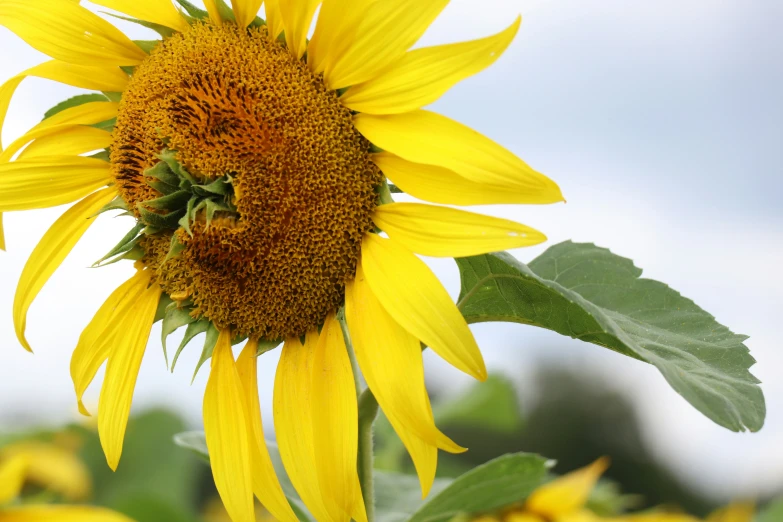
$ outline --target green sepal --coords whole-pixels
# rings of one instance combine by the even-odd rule
[[[181,308],[177,306],[173,306],[168,309],[163,319],[161,335],[162,344],[167,368],[168,368],[167,340],[168,336],[181,327],[186,326],[196,321],[196,318],[192,317],[189,310],[185,308]]]
[[[166,313],[169,306],[175,302],[166,294],[164,292],[160,297],[154,320],[154,322],[161,321],[164,317]]]
[[[146,184],[161,193],[165,195],[169,195],[181,190],[179,186],[172,186],[166,183],[159,181],[146,180]]]
[[[185,245],[180,242],[178,238],[176,231],[172,236],[170,247],[164,262],[176,257],[185,249]]]
[[[216,0],[216,4],[218,8],[218,11],[221,17],[225,21],[236,22],[236,18],[234,13],[231,7],[227,5],[224,0]]]
[[[208,184],[198,185],[193,185],[193,192],[198,195],[203,196],[217,195],[224,196],[230,196],[234,193],[232,184],[230,179],[226,178],[220,178]]]
[[[401,194],[405,192],[395,185],[388,182],[388,186],[390,193],[395,194]]]
[[[206,337],[201,356],[194,372],[192,382],[194,382],[199,371],[205,362],[211,358],[218,340],[219,335],[220,333],[218,329],[213,323],[209,322],[208,328],[206,332]]]
[[[106,12],[101,13],[123,20],[143,26],[156,32],[163,38],[169,38],[175,35],[177,32],[170,28],[162,25],[147,21]]]
[[[133,40],[134,43],[145,52],[149,55],[155,47],[163,41],[159,40]]]
[[[106,261],[116,256],[128,253],[136,246],[141,238],[140,234],[145,226],[143,223],[137,223],[120,241],[117,245],[110,250],[111,251],[92,265],[94,267],[104,266],[112,263],[103,263]]]
[[[178,191],[155,199],[149,200],[144,202],[143,205],[151,209],[162,210],[166,210],[172,212],[179,210],[188,203],[192,196],[189,191],[183,190]]]
[[[110,100],[102,94],[93,93],[91,94],[85,94],[72,97],[59,103],[45,112],[43,120],[45,120],[67,109],[94,102],[105,102]]]
[[[109,132],[113,132],[114,128],[116,124],[116,117],[96,124],[90,125],[89,126],[102,130]]]
[[[179,162],[176,158],[176,152],[166,148],[158,157],[161,161],[165,162],[173,173],[180,179],[176,180],[180,187],[186,188],[182,186],[183,179],[194,185],[199,183],[199,180],[195,179]]]
[[[185,215],[180,219],[179,224],[185,231],[189,236],[193,237],[193,234],[190,225],[193,220],[196,209],[196,204],[199,200],[195,197],[192,197],[188,200],[186,208]]]
[[[100,209],[93,217],[104,213],[108,211],[115,210],[119,210],[128,211],[127,203],[125,201],[121,196],[117,196],[110,202]]]
[[[187,0],[176,0],[185,10],[189,16],[198,20],[203,20],[209,18],[208,12],[195,6]]]
[[[119,103],[122,99],[122,95],[124,95],[120,92],[114,92],[102,91],[105,96],[111,101],[117,103]]]
[[[262,355],[277,348],[283,342],[279,340],[271,341],[259,340],[256,355],[257,357]]]
[[[177,350],[171,366],[171,372],[173,372],[177,363],[179,356],[187,345],[198,335],[207,331],[212,323],[208,320],[203,318],[189,324],[188,324],[183,338]]]
[[[184,209],[168,213],[164,215],[152,212],[143,207],[143,203],[139,203],[137,206],[142,221],[146,224],[161,230],[168,230],[178,228],[178,221],[184,214]]]
[[[130,76],[132,76],[135,72],[136,66],[120,66],[120,69]]]
[[[146,183],[155,188],[146,178],[150,177],[156,179],[160,182],[172,187],[176,190],[179,189],[180,182],[180,178],[170,167],[168,163],[164,161],[159,161],[154,167],[147,169],[144,173]]]
[[[204,200],[206,205],[206,227],[209,228],[216,212],[219,211],[230,212],[234,210],[227,205],[210,199],[206,199],[208,200]]]

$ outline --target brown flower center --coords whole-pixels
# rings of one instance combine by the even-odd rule
[[[177,160],[196,180],[230,179],[233,186],[231,205],[237,212],[217,212],[208,226],[204,210],[197,214],[191,227],[192,237],[184,228],[162,230],[144,239],[145,264],[156,271],[158,282],[169,295],[188,296],[194,305],[193,315],[206,317],[220,328],[234,327],[238,334],[273,339],[299,335],[321,322],[342,300],[346,280],[353,277],[363,234],[372,228],[370,215],[376,201],[375,189],[383,177],[371,160],[369,143],[354,129],[351,112],[340,104],[337,93],[327,89],[322,80],[278,43],[268,40],[265,28],[242,30],[233,25],[196,24],[188,31],[167,39],[137,68],[120,105],[111,158],[118,190],[139,218],[138,207],[163,196],[145,180],[145,172],[155,166],[163,149],[175,150]],[[185,249],[167,260],[173,233]]]

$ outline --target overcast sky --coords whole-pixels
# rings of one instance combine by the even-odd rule
[[[669,388],[655,368],[594,346],[521,325],[481,325],[474,328],[491,369],[530,368],[541,361],[600,372],[637,404],[649,444],[660,457],[687,480],[715,496],[753,495],[783,490],[783,379],[783,359],[777,327],[782,315],[783,267],[783,100],[783,40],[779,28],[783,4],[776,0],[660,0],[652,3],[621,0],[454,0],[422,42],[432,44],[483,36],[503,29],[521,12],[525,19],[518,39],[493,68],[460,84],[433,108],[475,128],[503,144],[560,183],[569,203],[546,207],[489,207],[486,212],[519,220],[546,232],[552,244],[568,239],[595,242],[635,261],[649,277],[662,280],[691,298],[736,332],[751,335],[748,345],[759,363],[752,370],[763,382],[769,410],[766,427],[758,434],[733,434],[707,420]],[[37,355],[25,354],[14,337],[11,315],[14,288],[26,257],[63,208],[6,215],[8,252],[0,257],[0,427],[75,419],[75,405],[68,373],[69,355],[83,327],[109,292],[132,273],[129,265],[87,269],[130,227],[126,219],[100,219],[43,291],[29,315],[29,338]],[[162,404],[178,408],[197,426],[207,371],[189,385],[198,350],[194,344],[173,376],[166,373],[156,327],[137,387],[135,409]],[[38,121],[46,109],[77,90],[41,80],[27,80],[14,99],[3,136],[5,144]],[[0,27],[0,82],[44,59]],[[454,389],[470,382],[456,371],[428,356],[430,384]],[[262,395],[267,425],[271,427],[271,385],[277,353],[262,356]],[[459,277],[451,261],[432,262],[455,296]],[[532,259],[546,247],[514,251],[523,262]],[[96,402],[98,385],[89,396]]]

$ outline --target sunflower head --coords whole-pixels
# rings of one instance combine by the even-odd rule
[[[269,38],[267,28],[198,22],[157,46],[136,70],[120,104],[111,156],[112,167],[120,194],[135,215],[153,227],[142,243],[147,264],[166,293],[190,297],[194,316],[205,317],[220,328],[233,328],[238,335],[277,339],[297,336],[322,323],[328,312],[337,308],[342,300],[346,280],[353,277],[363,235],[373,228],[371,217],[382,175],[371,159],[369,142],[355,129],[351,111],[341,104],[336,92],[327,88],[322,77],[286,50],[283,42]],[[170,249],[177,244],[176,256]]]

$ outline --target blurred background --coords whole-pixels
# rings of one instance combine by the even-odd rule
[[[560,184],[569,203],[545,207],[489,207],[476,210],[518,220],[541,230],[551,238],[545,246],[512,252],[525,263],[551,245],[567,239],[598,244],[635,261],[648,277],[661,280],[688,296],[735,332],[751,335],[747,343],[758,363],[751,371],[762,380],[768,407],[766,427],[758,434],[734,434],[710,422],[673,392],[654,368],[595,346],[563,338],[554,333],[514,324],[483,324],[472,327],[496,380],[479,387],[431,354],[426,356],[429,384],[440,417],[458,442],[471,448],[461,461],[444,459],[443,473],[452,473],[507,451],[534,451],[559,461],[557,471],[567,471],[608,453],[615,460],[609,474],[626,492],[643,494],[647,503],[678,503],[698,513],[734,498],[768,498],[783,492],[783,357],[776,325],[782,315],[783,217],[783,36],[779,29],[783,3],[773,0],[665,0],[633,3],[622,0],[454,0],[420,43],[426,45],[476,38],[502,30],[521,12],[524,18],[519,37],[494,67],[452,90],[432,108],[471,126],[504,145]],[[8,433],[78,420],[68,368],[70,353],[81,331],[108,293],[131,274],[130,264],[88,269],[129,227],[122,219],[99,220],[40,294],[29,315],[28,336],[36,356],[25,353],[14,338],[11,315],[14,287],[30,251],[63,208],[5,215],[8,252],[0,254],[0,432]],[[177,413],[170,431],[199,428],[206,370],[190,383],[200,349],[186,350],[173,376],[166,370],[156,325],[137,386],[134,413],[162,407]],[[14,98],[2,136],[5,144],[39,121],[47,108],[79,91],[43,80],[27,79]],[[494,421],[450,421],[448,404],[479,400],[499,382],[515,415],[493,438],[483,437],[476,423],[487,429]],[[0,27],[0,83],[45,58]],[[278,351],[260,357],[261,396],[269,437],[273,437],[271,392]],[[456,299],[460,281],[453,261],[430,262]],[[387,465],[405,465],[394,446],[381,435]],[[152,35],[129,24],[117,23],[139,40]],[[87,402],[96,404],[99,386],[93,386]],[[125,458],[121,468],[133,468],[133,459]]]

